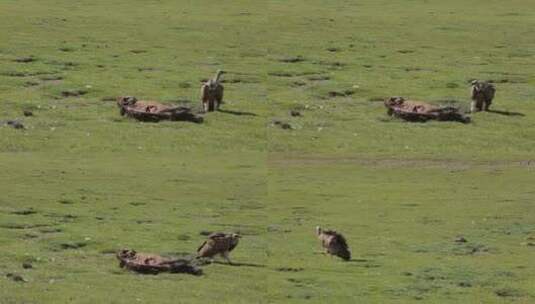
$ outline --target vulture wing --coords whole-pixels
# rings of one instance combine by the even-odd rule
[[[206,241],[200,247],[198,251],[198,256],[201,257],[212,257],[217,254],[221,252],[221,251],[218,240],[210,239]]]
[[[335,232],[335,239],[338,244],[343,247],[347,249],[348,247],[347,242],[345,238],[342,234],[338,233]]]
[[[199,254],[207,244],[208,242],[208,241],[203,242],[198,248],[197,251]]]
[[[238,244],[238,240],[236,239],[231,238],[230,240],[229,238],[229,246],[228,250],[229,252],[233,250]]]
[[[225,237],[226,235],[225,233],[219,232],[215,232],[211,234],[207,237],[210,239],[213,239]]]

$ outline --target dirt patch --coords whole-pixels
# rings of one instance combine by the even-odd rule
[[[513,298],[520,297],[524,296],[524,293],[521,291],[517,289],[509,288],[502,288],[500,289],[494,291],[496,292],[494,292],[498,297],[507,298]]]
[[[287,57],[279,59],[278,60],[278,61],[286,63],[297,63],[305,61],[305,60],[306,59],[301,56],[296,56],[294,57]]]
[[[73,222],[76,218],[77,220],[78,216],[70,214],[58,214],[52,213],[54,214],[48,214],[44,216],[58,219],[58,221],[64,223],[68,223]]]
[[[479,244],[478,244],[457,243],[458,245],[451,250],[454,255],[476,255],[490,253],[493,251],[489,247],[485,246],[487,245]]]
[[[80,89],[73,89],[71,90],[66,90],[61,92],[61,96],[65,98],[72,97],[79,97],[84,95],[88,93],[88,91]]]
[[[20,215],[31,215],[36,213],[38,212],[34,210],[30,208],[31,209],[26,209],[18,210],[11,212],[11,214]]]
[[[66,242],[64,243],[60,243],[59,246],[60,249],[64,250],[79,249],[87,246],[88,244],[85,242]]]
[[[63,52],[74,52],[75,50],[75,48],[71,47],[62,47],[57,50],[59,50]]]
[[[40,77],[39,78],[39,79],[46,82],[59,81],[63,80],[63,77],[59,75],[44,75]]]
[[[525,79],[523,78],[502,78],[498,79],[491,79],[487,81],[491,83],[501,84],[505,84],[509,83],[514,84],[522,83],[526,83],[529,82]]]
[[[2,224],[1,223],[0,228],[9,229],[19,230],[30,229],[42,227],[52,226],[49,224],[31,224],[11,223],[5,223],[7,224]]]
[[[267,74],[271,76],[282,77],[293,77],[297,75],[291,72],[285,72],[279,71],[281,72],[270,72]]]
[[[310,81],[326,81],[332,79],[328,76],[324,75],[313,75],[306,78]]]
[[[346,89],[348,90],[338,91],[329,91],[327,94],[327,95],[329,98],[342,97],[347,97],[352,95],[356,92],[354,90]]]
[[[57,228],[51,227],[49,228],[45,228],[39,229],[39,232],[44,234],[57,233],[64,231],[60,228]]]
[[[290,85],[293,87],[301,87],[306,85],[307,83],[303,81],[299,80],[297,81],[290,82],[292,83]]]
[[[315,64],[322,65],[332,69],[333,68],[334,68],[338,69],[343,67],[347,65],[347,64],[341,62],[335,61],[317,61],[313,63]]]
[[[132,202],[128,204],[130,204],[130,205],[138,207],[136,206],[142,206],[147,204],[143,202]]]
[[[31,74],[27,72],[13,71],[3,71],[5,72],[0,72],[0,75],[10,77],[22,77],[31,76]]]
[[[148,52],[147,50],[139,49],[133,49],[135,50],[130,50],[131,53],[138,54],[146,53]]]
[[[278,126],[283,129],[285,130],[289,130],[293,129],[292,125],[289,123],[278,119],[274,119],[271,124],[273,125],[271,126]]]
[[[32,233],[26,233],[20,238],[25,239],[35,239],[39,237],[39,235]]]
[[[304,271],[304,268],[300,268],[284,267],[279,267],[281,268],[277,268],[274,270],[281,272],[299,272]]]
[[[157,69],[158,68],[150,67],[139,67],[137,68],[138,72],[143,72],[156,71]]]
[[[34,81],[27,81],[22,85],[25,87],[30,87],[37,86],[41,83]]]
[[[38,60],[34,57],[30,56],[28,57],[22,57],[14,59],[13,61],[19,63],[29,63],[37,61]]]

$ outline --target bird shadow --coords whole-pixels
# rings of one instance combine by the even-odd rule
[[[488,109],[487,112],[495,114],[503,115],[508,116],[518,116],[522,117],[526,115],[525,114],[518,112],[503,111],[499,110],[492,110]]]
[[[257,114],[250,112],[243,112],[239,111],[225,110],[221,109],[217,111],[223,113],[228,114],[240,116],[258,116]]]
[[[262,268],[266,267],[266,266],[262,264],[246,263],[238,263],[234,262],[231,264],[225,263],[227,262],[214,261],[211,263],[222,265],[237,267],[253,267]]]
[[[364,259],[351,259],[345,262],[356,263],[361,263],[370,262],[370,260]]]

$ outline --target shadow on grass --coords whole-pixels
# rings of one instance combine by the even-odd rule
[[[237,267],[253,267],[262,268],[266,267],[266,266],[262,264],[246,263],[239,263],[233,262],[232,264],[228,264],[227,262],[214,261],[211,263],[222,265]]]
[[[522,117],[526,115],[525,114],[518,112],[503,111],[497,110],[490,110],[490,108],[487,112],[501,115],[510,116],[518,116]]]
[[[228,110],[221,110],[220,108],[219,112],[233,115],[242,116],[258,116],[257,114],[250,112],[244,112]]]

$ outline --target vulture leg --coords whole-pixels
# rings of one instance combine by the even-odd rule
[[[471,105],[470,106],[470,111],[471,113],[475,113],[477,108],[476,107],[476,102],[478,101],[473,100]]]
[[[488,111],[491,104],[491,100],[487,100],[489,99],[485,100],[484,105],[484,111]]]
[[[227,261],[229,265],[232,265],[233,264],[230,259],[229,257],[229,253],[230,252],[226,251],[221,254],[223,258]]]

